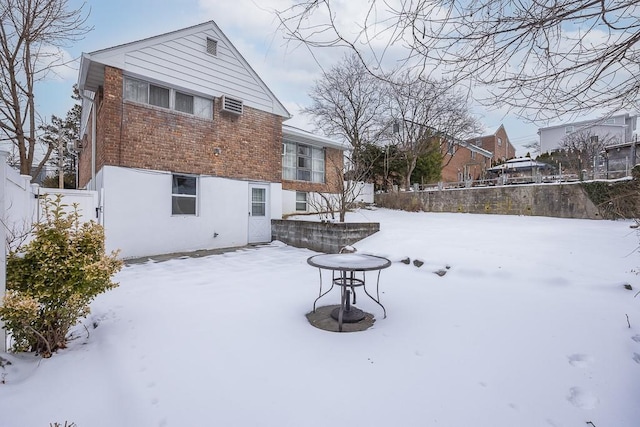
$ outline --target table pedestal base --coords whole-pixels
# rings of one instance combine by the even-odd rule
[[[365,318],[366,314],[365,312],[359,309],[354,306],[350,306],[350,309],[344,309],[342,323],[356,323],[361,321]],[[334,320],[339,321],[339,316],[340,308],[339,306],[331,311],[330,315]]]

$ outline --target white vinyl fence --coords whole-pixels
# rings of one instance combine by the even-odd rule
[[[28,240],[30,231],[34,223],[38,221],[42,214],[42,203],[46,198],[59,194],[63,195],[62,202],[70,207],[77,203],[82,222],[93,220],[97,221],[98,194],[94,191],[42,188],[36,184],[31,184],[31,177],[21,175],[7,164],[8,153],[0,150],[0,243],[2,247],[0,251],[0,304],[5,293],[6,281],[6,251],[8,247],[14,249],[20,243]],[[6,342],[3,325],[0,320],[0,352],[6,352]]]

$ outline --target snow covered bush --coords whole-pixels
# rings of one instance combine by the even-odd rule
[[[117,259],[117,252],[105,253],[103,228],[94,222],[80,223],[76,204],[70,210],[62,201],[62,196],[58,195],[55,199],[45,199],[43,214],[44,219],[35,225],[32,240],[7,255],[6,282],[7,291],[0,311],[0,315],[12,337],[14,351],[34,351],[47,358],[58,349],[65,347],[69,329],[89,313],[89,303],[99,294],[116,286],[110,277],[121,268],[122,262]]]

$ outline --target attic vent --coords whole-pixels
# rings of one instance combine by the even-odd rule
[[[217,41],[213,39],[207,37],[206,44],[207,53],[212,55],[215,56],[217,55]]]
[[[237,99],[231,98],[223,94],[222,99],[222,110],[225,111],[236,114],[243,114],[243,101]]]

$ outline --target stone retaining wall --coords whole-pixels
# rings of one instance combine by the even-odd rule
[[[315,251],[327,253],[338,253],[343,246],[351,245],[379,231],[380,227],[379,223],[335,223],[292,220],[271,220],[272,240],[278,240],[292,246],[307,248]]]
[[[551,217],[589,219],[602,219],[599,211],[590,199],[580,183],[564,183],[562,184],[528,185],[520,185],[441,190],[429,191],[376,194],[375,199],[376,204],[381,207],[414,211],[421,210],[429,212],[456,212],[513,215],[547,216]]]

